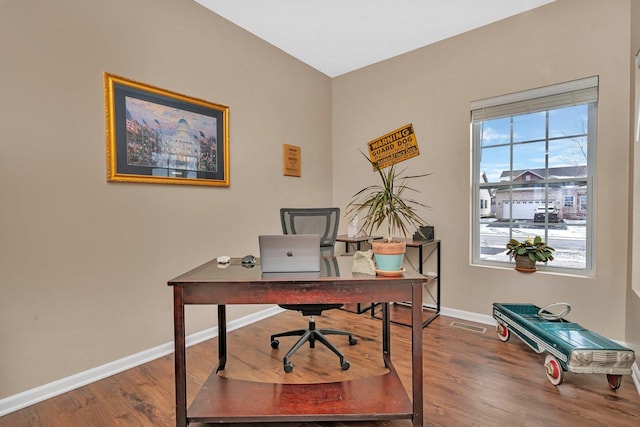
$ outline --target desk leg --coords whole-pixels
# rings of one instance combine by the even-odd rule
[[[175,360],[175,382],[176,412],[176,427],[186,427],[187,423],[187,411],[186,407],[187,403],[186,392],[186,360],[185,337],[185,323],[183,297],[183,288],[179,286],[174,286],[174,330]]]
[[[423,395],[423,361],[422,338],[422,283],[412,283],[412,377],[413,411],[413,423],[414,427],[422,427],[424,422]]]
[[[227,346],[226,323],[226,305],[218,305],[218,355],[219,359],[218,366],[216,372],[218,372],[225,369],[227,357]]]
[[[382,344],[383,354],[387,356],[390,361],[390,328],[389,305],[387,301],[382,304]]]
[[[437,312],[439,315],[441,308],[441,296],[440,298],[441,292],[441,243],[442,242],[438,241],[437,246],[437,282],[436,286],[437,294],[437,299],[436,303],[437,307]]]

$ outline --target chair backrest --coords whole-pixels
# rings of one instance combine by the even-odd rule
[[[316,234],[320,235],[320,241],[321,251],[323,255],[333,255],[338,229],[340,214],[340,208],[281,208],[280,213],[281,217],[282,229],[284,234]]]

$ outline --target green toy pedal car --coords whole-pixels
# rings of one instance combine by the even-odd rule
[[[571,309],[568,303],[554,303],[541,308],[531,304],[493,303],[493,316],[497,322],[496,330],[501,341],[507,341],[512,332],[538,353],[548,352],[544,365],[548,379],[553,385],[562,384],[564,371],[577,373],[606,374],[610,389],[617,390],[621,385],[623,375],[630,375],[635,356],[633,351],[611,340],[564,319]],[[552,312],[552,309],[561,311],[557,314]]]

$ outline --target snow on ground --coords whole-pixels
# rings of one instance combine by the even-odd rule
[[[574,269],[582,269],[586,267],[586,223],[582,220],[571,221],[566,219],[563,223],[550,224],[548,240],[548,244],[555,248],[553,266]],[[508,225],[494,219],[482,219],[480,232],[481,248],[481,259],[486,261],[513,262],[507,254],[507,250],[505,246],[509,238],[509,230]],[[521,221],[514,224],[513,233],[513,238],[522,240],[528,237],[533,238],[538,235],[544,238],[544,226],[536,224],[530,221]]]

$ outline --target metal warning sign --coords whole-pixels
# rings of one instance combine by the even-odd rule
[[[371,161],[378,164],[378,167],[381,169],[419,155],[419,151],[412,124],[408,124],[400,128],[369,142],[368,144],[369,156]]]

